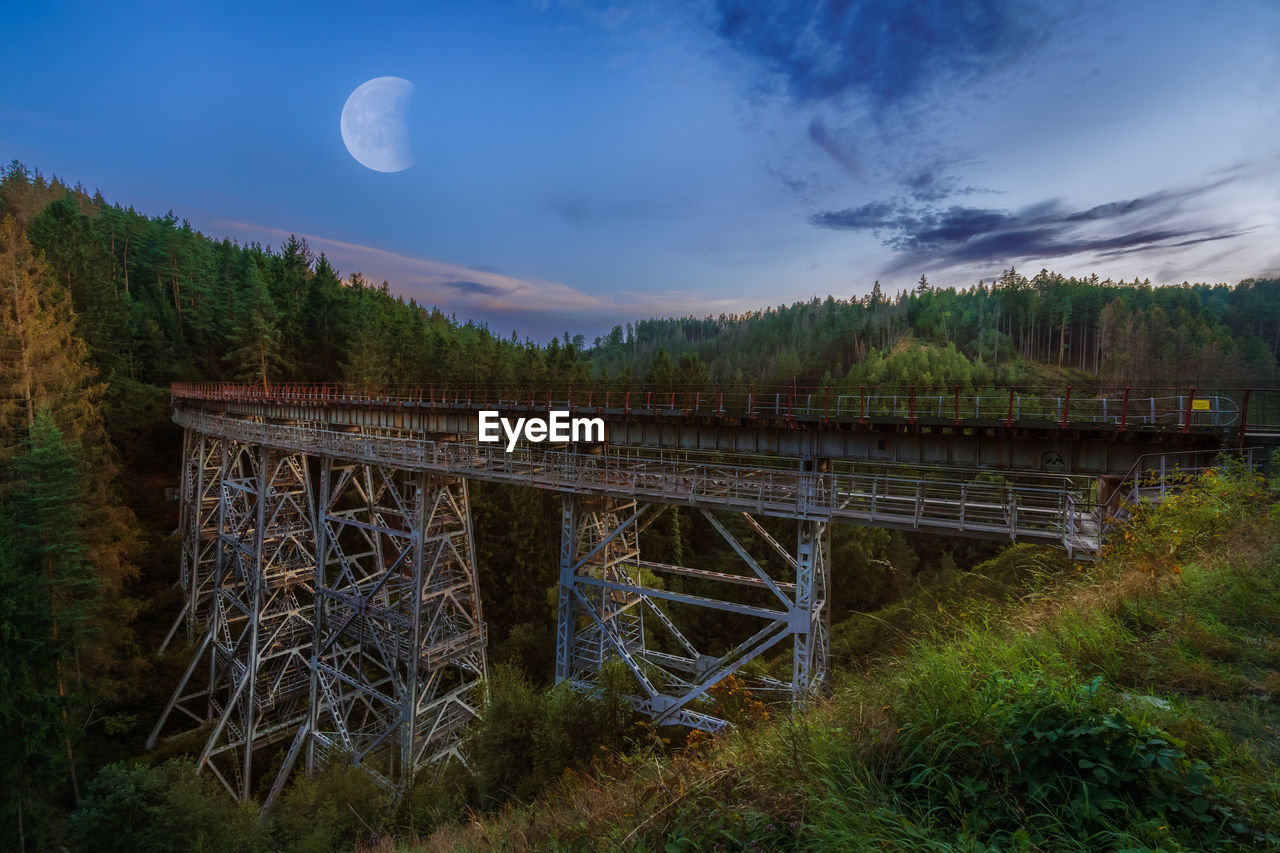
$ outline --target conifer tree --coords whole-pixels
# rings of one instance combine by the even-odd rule
[[[84,533],[87,504],[79,465],[47,407],[39,408],[25,437],[24,448],[8,465],[3,522],[8,531],[0,557],[0,722],[5,732],[0,748],[5,776],[3,808],[22,844],[42,827],[50,795],[59,788],[79,798],[75,748],[84,733],[91,689],[80,661],[92,641],[103,600],[98,594],[101,583],[89,561]]]
[[[66,289],[48,278],[45,263],[37,257],[14,219],[6,216],[0,228],[0,461],[13,456],[41,407],[46,408],[61,433],[76,450],[77,460],[86,479],[92,520],[88,558],[110,591],[117,592],[137,571],[128,559],[137,542],[136,524],[131,511],[120,504],[114,492],[115,456],[106,434],[101,409],[106,385],[99,381],[85,344],[75,333],[76,318]]]
[[[649,366],[646,376],[646,384],[656,392],[663,392],[672,390],[676,381],[676,375],[668,353],[665,347],[660,347]]]
[[[256,262],[251,258],[246,261],[245,278],[245,299],[242,307],[240,324],[229,366],[236,379],[262,384],[265,388],[273,379],[278,381],[284,371],[284,359],[280,332],[276,325],[279,315]]]
[[[0,360],[0,385],[6,393],[0,394],[0,458],[16,450],[22,432],[34,422],[36,411],[42,404],[50,409],[58,425],[72,442],[88,447],[104,439],[98,405],[105,389],[88,360],[87,347],[74,333],[75,318],[66,290],[47,281],[47,267],[34,251],[14,218],[6,217],[0,224],[0,344],[5,357]]]

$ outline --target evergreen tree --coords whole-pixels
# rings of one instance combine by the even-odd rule
[[[11,216],[0,223],[0,354],[0,461],[16,451],[40,408],[47,409],[58,428],[76,450],[83,471],[90,474],[90,559],[111,591],[118,591],[136,572],[128,558],[136,543],[136,528],[132,513],[120,504],[112,488],[116,471],[115,455],[106,434],[101,408],[105,385],[99,381],[84,342],[75,335],[76,318],[65,289],[49,279],[45,265],[35,254]]]
[[[645,381],[648,388],[655,392],[668,392],[674,389],[677,378],[668,353],[665,347],[660,347],[648,368]]]
[[[59,426],[74,443],[91,446],[105,440],[98,405],[106,386],[98,382],[85,345],[74,333],[75,319],[66,290],[49,281],[47,265],[37,256],[14,218],[6,217],[0,224],[0,350],[4,355],[0,366],[0,458],[16,449],[21,433],[34,422],[36,411],[42,405],[50,409]]]
[[[283,377],[285,360],[280,331],[276,325],[279,315],[257,263],[250,257],[245,266],[245,297],[240,316],[239,328],[229,360],[229,367],[235,379],[262,384],[265,389],[273,379],[278,381]]]
[[[0,557],[0,723],[5,729],[0,764],[6,776],[4,809],[14,836],[33,836],[47,817],[49,795],[60,789],[79,799],[75,747],[83,735],[91,690],[79,661],[89,646],[102,601],[98,594],[100,582],[88,561],[85,537],[86,498],[76,460],[47,408],[40,407],[28,432],[23,452],[15,457],[6,473],[4,523],[10,535]]]

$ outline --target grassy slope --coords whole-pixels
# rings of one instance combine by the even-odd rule
[[[917,590],[913,604],[838,626],[835,644],[846,656],[869,651],[861,664],[840,669],[831,695],[797,718],[769,719],[671,755],[613,757],[585,773],[570,772],[534,803],[443,828],[428,838],[387,840],[381,849],[688,849],[1180,849],[1280,847],[1280,537],[1269,494],[1244,478],[1213,476],[1139,518],[1101,564],[1065,569],[1043,553],[1024,549],[988,565],[981,581],[987,592],[1019,590],[1018,596],[975,594],[971,585],[941,582]]]

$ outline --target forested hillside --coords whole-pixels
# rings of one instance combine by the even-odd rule
[[[886,298],[877,281],[870,296],[846,301],[831,297],[744,314],[708,318],[650,319],[615,327],[607,337],[597,339],[589,353],[595,370],[606,375],[668,373],[667,361],[674,362],[677,381],[697,382],[703,369],[712,381],[732,387],[755,383],[846,386],[886,383],[950,384],[1058,384],[1065,380],[1097,385],[1229,387],[1274,380],[1280,345],[1280,280],[1249,280],[1236,286],[1193,284],[1154,288],[1151,283],[1072,278],[1043,270],[1029,279],[1010,268],[994,280],[959,289],[934,289],[923,276],[914,290]]]
[[[546,343],[502,338],[484,327],[394,296],[393,285],[339,270],[297,238],[273,248],[205,236],[173,214],[147,215],[13,163],[0,176],[0,721],[0,848],[51,847],[74,835],[85,849],[113,849],[95,816],[156,808],[165,797],[186,797],[186,807],[231,832],[254,824],[158,755],[144,755],[142,741],[186,661],[184,649],[157,660],[155,651],[178,609],[177,505],[164,496],[178,481],[181,432],[169,421],[167,385],[175,380],[342,381],[373,387],[411,382],[541,386],[545,383],[645,383],[654,387],[777,384],[1196,384],[1200,387],[1276,383],[1280,329],[1280,281],[1161,287],[1007,271],[996,280],[959,290],[920,286],[896,297],[831,298],[723,318],[647,319],[615,329],[588,349],[572,330]],[[559,508],[554,494],[476,483],[472,493],[481,584],[495,672],[485,727],[477,734],[475,773],[455,767],[415,791],[415,827],[424,830],[468,807],[484,810],[529,797],[593,755],[666,749],[671,736],[621,724],[617,691],[574,700],[546,687],[550,682]],[[1002,557],[1000,545],[843,526],[833,531],[833,622],[873,609],[910,622],[918,589],[942,589],[977,570],[1009,579],[991,594],[1026,590],[1026,574],[1052,557]],[[359,779],[337,771],[326,781],[297,783],[264,849],[295,847],[307,833],[309,809],[332,806],[338,789],[372,808],[352,827],[343,808],[332,838],[349,839],[383,806]],[[644,534],[642,548],[652,559],[716,570],[737,558],[699,515],[672,510]],[[878,646],[848,624],[835,643],[842,664],[855,665]],[[689,628],[694,642],[716,637],[725,623],[709,617]],[[759,713],[751,697],[724,695],[744,716]],[[142,846],[184,848],[173,831]],[[112,764],[133,758],[156,768]]]

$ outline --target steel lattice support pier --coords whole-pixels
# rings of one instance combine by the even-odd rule
[[[477,691],[485,675],[485,631],[479,598],[467,481],[392,466],[348,461],[187,430],[183,476],[183,587],[188,599],[169,637],[183,624],[202,632],[192,659],[147,742],[153,747],[163,731],[192,723],[205,737],[197,766],[210,770],[235,797],[246,799],[261,790],[254,754],[264,747],[293,738],[266,801],[277,795],[301,753],[309,767],[338,756],[360,765],[391,790],[401,791],[423,765],[456,751],[459,731],[476,716]]]
[[[179,529],[182,539],[180,562],[180,583],[184,593],[184,604],[161,644],[160,651],[164,651],[181,627],[185,627],[186,640],[193,641],[207,624],[209,602],[213,593],[216,576],[216,562],[222,457],[222,441],[217,436],[186,430],[184,434],[183,460],[180,485],[180,514]]]
[[[198,649],[149,740],[152,745],[175,709],[201,726],[211,726],[197,765],[208,768],[235,797],[251,797],[255,750],[294,734],[306,714],[309,677],[308,655],[313,635],[311,612],[314,599],[315,545],[311,487],[305,455],[222,439],[219,470],[214,579],[206,630]]]
[[[476,716],[478,688],[485,675],[485,627],[481,617],[466,480],[378,466],[326,460],[322,461],[319,569],[307,760],[310,769],[323,754],[339,751],[393,788],[402,788],[423,764],[455,752],[459,729]]]
[[[637,683],[636,706],[659,724],[679,724],[716,732],[728,724],[705,709],[706,694],[713,686],[787,640],[793,648],[790,682],[757,674],[746,679],[756,689],[783,691],[801,703],[826,679],[829,587],[829,530],[825,521],[799,521],[795,554],[787,550],[748,513],[740,513],[747,526],[787,569],[794,582],[774,578],[716,515],[705,509],[701,512],[743,561],[744,573],[715,572],[642,560],[638,537],[669,505],[647,506],[635,502],[567,494],[563,499],[558,606],[556,679],[589,688],[608,655],[621,659]],[[680,617],[692,608],[732,613],[765,623],[748,637],[715,655],[700,650],[679,627]],[[679,578],[698,583],[697,594],[644,583],[646,578]],[[742,604],[724,591],[753,587],[767,604]]]

